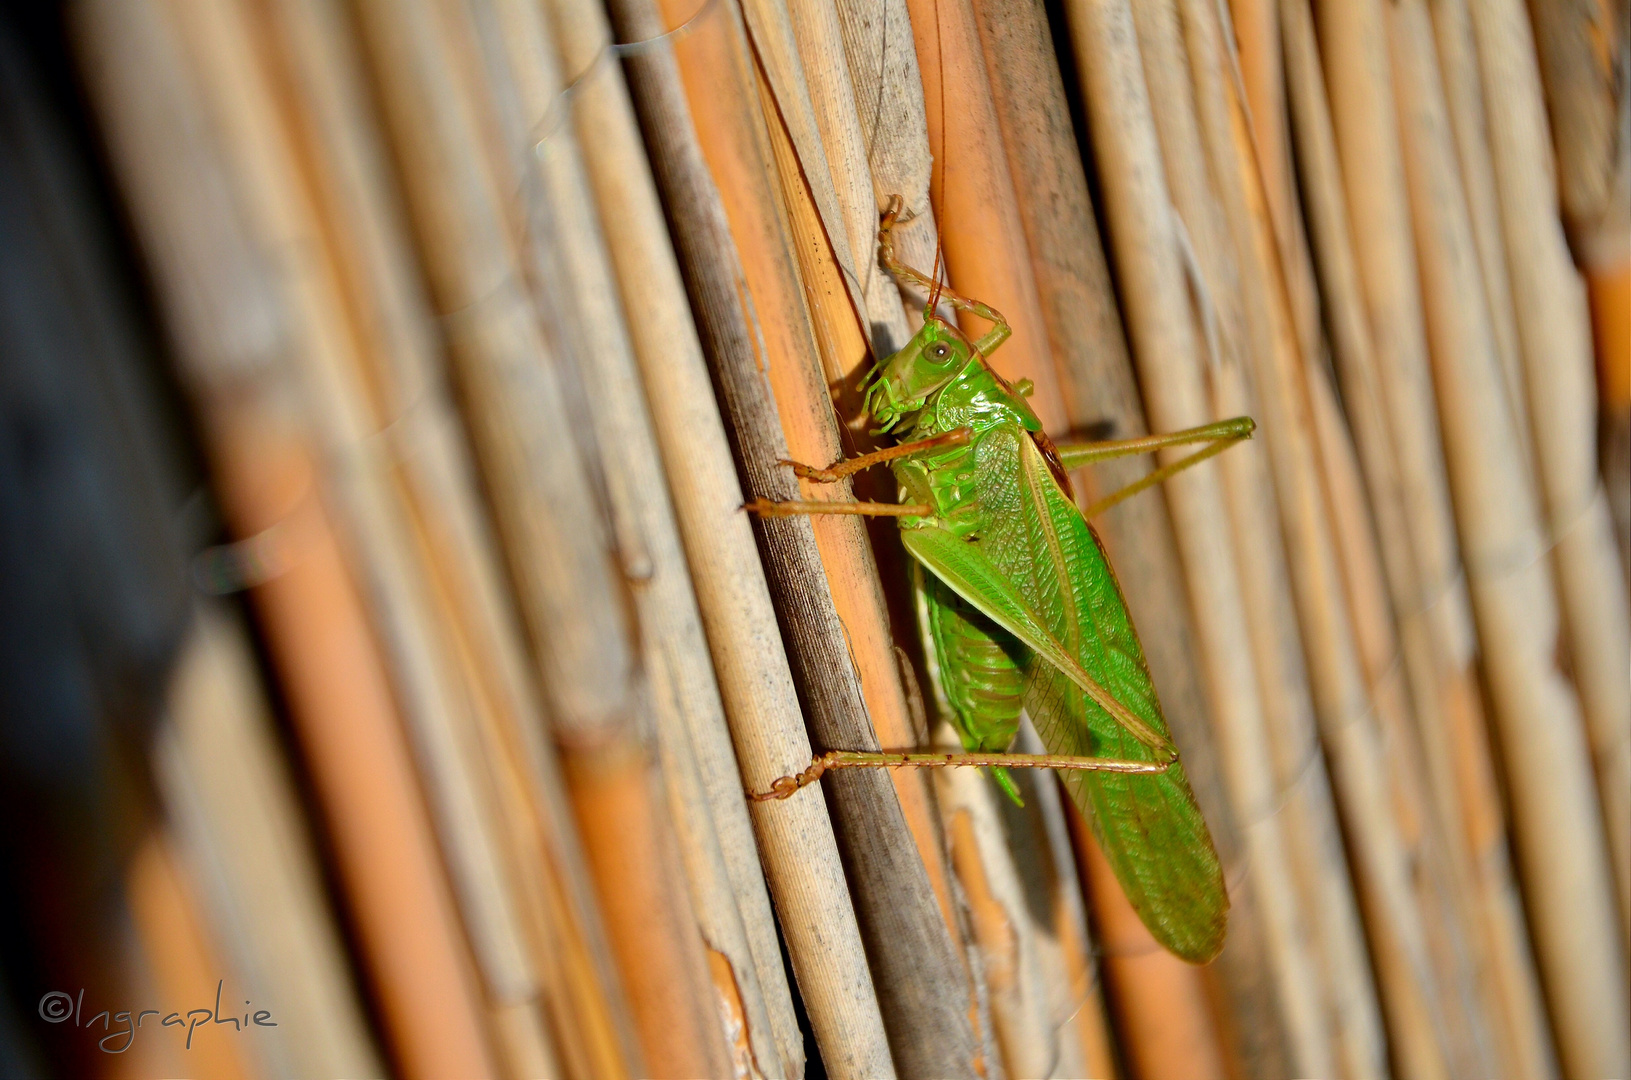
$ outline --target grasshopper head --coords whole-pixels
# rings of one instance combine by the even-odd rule
[[[867,411],[880,425],[875,434],[889,431],[905,416],[922,410],[930,397],[953,380],[976,354],[973,347],[956,327],[931,314],[927,316],[921,329],[907,344],[880,364],[865,396]]]

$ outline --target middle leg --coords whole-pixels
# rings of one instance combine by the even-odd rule
[[[824,469],[784,459],[780,463],[790,466],[799,477],[822,483],[833,483],[870,467],[936,449],[965,445],[971,437],[971,428],[963,427],[935,436],[886,448],[838,461]]]

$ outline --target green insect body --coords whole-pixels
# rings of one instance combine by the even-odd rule
[[[1160,944],[1192,963],[1209,960],[1223,945],[1228,900],[1216,851],[1168,734],[1135,630],[1103,547],[1072,498],[1064,465],[1023,396],[987,366],[983,356],[1006,336],[1005,325],[975,345],[949,324],[931,315],[911,342],[881,364],[865,397],[870,415],[903,445],[942,438],[891,463],[903,504],[929,509],[929,514],[900,516],[902,542],[918,563],[917,604],[932,681],[967,751],[1002,752],[1013,746],[1024,708],[1050,754],[1167,763],[1164,771],[1139,774],[1082,770],[1060,772],[1068,791],[1089,821],[1130,901]],[[1004,770],[995,768],[995,778],[1017,801],[1018,795]]]

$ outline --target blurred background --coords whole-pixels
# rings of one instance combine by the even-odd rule
[[[1625,0],[413,0],[409,0],[81,0],[0,8],[0,1075],[135,1077],[1620,1077],[1631,1075],[1631,78]],[[1015,330],[992,366],[1036,385],[1032,403],[1054,440],[1133,437],[1250,413],[1258,437],[1096,518],[1226,873],[1232,907],[1223,954],[1199,968],[1163,952],[1132,912],[1085,822],[1049,773],[1021,774],[1022,808],[974,770],[852,771],[779,802],[748,801],[819,750],[957,745],[926,681],[906,558],[889,519],[749,520],[749,498],[896,498],[884,470],[826,487],[795,480],[782,458],[822,464],[877,447],[860,407],[864,377],[920,326],[926,295],[878,267],[879,212],[900,195],[900,258],[1002,312]],[[1083,507],[1160,464],[1140,457],[1076,475]]]

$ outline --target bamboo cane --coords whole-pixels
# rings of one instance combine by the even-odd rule
[[[312,451],[298,425],[280,338],[278,305],[256,264],[209,133],[172,28],[161,21],[158,8],[81,8],[78,30],[103,111],[120,122],[108,124],[162,280],[169,282],[169,310],[207,426],[229,518],[239,536],[258,536],[271,526],[284,553],[281,573],[257,588],[255,596],[329,826],[395,1059],[410,1076],[493,1070],[476,1002],[479,992],[437,856],[385,674],[331,526],[313,491]]]
[[[712,179],[680,85],[680,71],[670,50],[659,47],[630,64],[631,80],[658,178],[675,225],[675,236],[708,357],[720,374],[724,408],[731,415],[742,463],[756,491],[780,493],[795,491],[775,464],[779,426],[758,366],[761,348],[724,206]],[[830,898],[817,911],[826,921],[795,922],[791,874],[771,874],[771,886],[778,899],[790,952],[826,1067],[841,1075],[889,1075],[894,1071],[853,916],[843,919],[833,887],[842,888],[842,876],[818,878]],[[628,40],[651,38],[663,30],[653,5],[622,2],[613,9],[620,33]],[[782,545],[780,555],[812,559],[813,536],[794,525],[785,530],[766,529],[761,535]],[[786,846],[765,844],[767,858],[787,858],[789,870],[801,863],[804,854]],[[750,769],[744,779],[762,791],[775,772]],[[809,813],[822,808],[820,799],[794,798],[785,802]],[[747,752],[740,718],[735,733],[745,767],[754,763]],[[773,766],[783,769],[800,748],[788,743]],[[774,817],[755,810],[761,829]],[[692,104],[714,104],[694,95]],[[754,182],[764,184],[763,165]]]
[[[1448,115],[1433,61],[1426,8],[1411,3],[1389,12],[1400,120],[1440,415],[1462,543],[1512,791],[1519,860],[1532,910],[1539,965],[1549,991],[1564,1069],[1568,1075],[1608,1075],[1631,1068],[1631,1039],[1613,1018],[1626,1012],[1624,958],[1617,947],[1613,897],[1584,732],[1574,695],[1553,664],[1558,623],[1530,476],[1518,450],[1477,276],[1477,257],[1448,129]]]
[[[1609,507],[1595,462],[1593,420],[1597,414],[1587,298],[1556,217],[1558,189],[1533,39],[1521,5],[1477,0],[1471,6],[1484,92],[1492,113],[1503,118],[1489,133],[1529,404],[1528,414],[1543,498],[1545,531],[1553,547],[1552,562],[1572,668],[1595,766],[1620,909],[1622,947],[1631,947],[1631,685],[1626,669],[1631,647],[1631,622],[1622,567],[1615,555]]]

